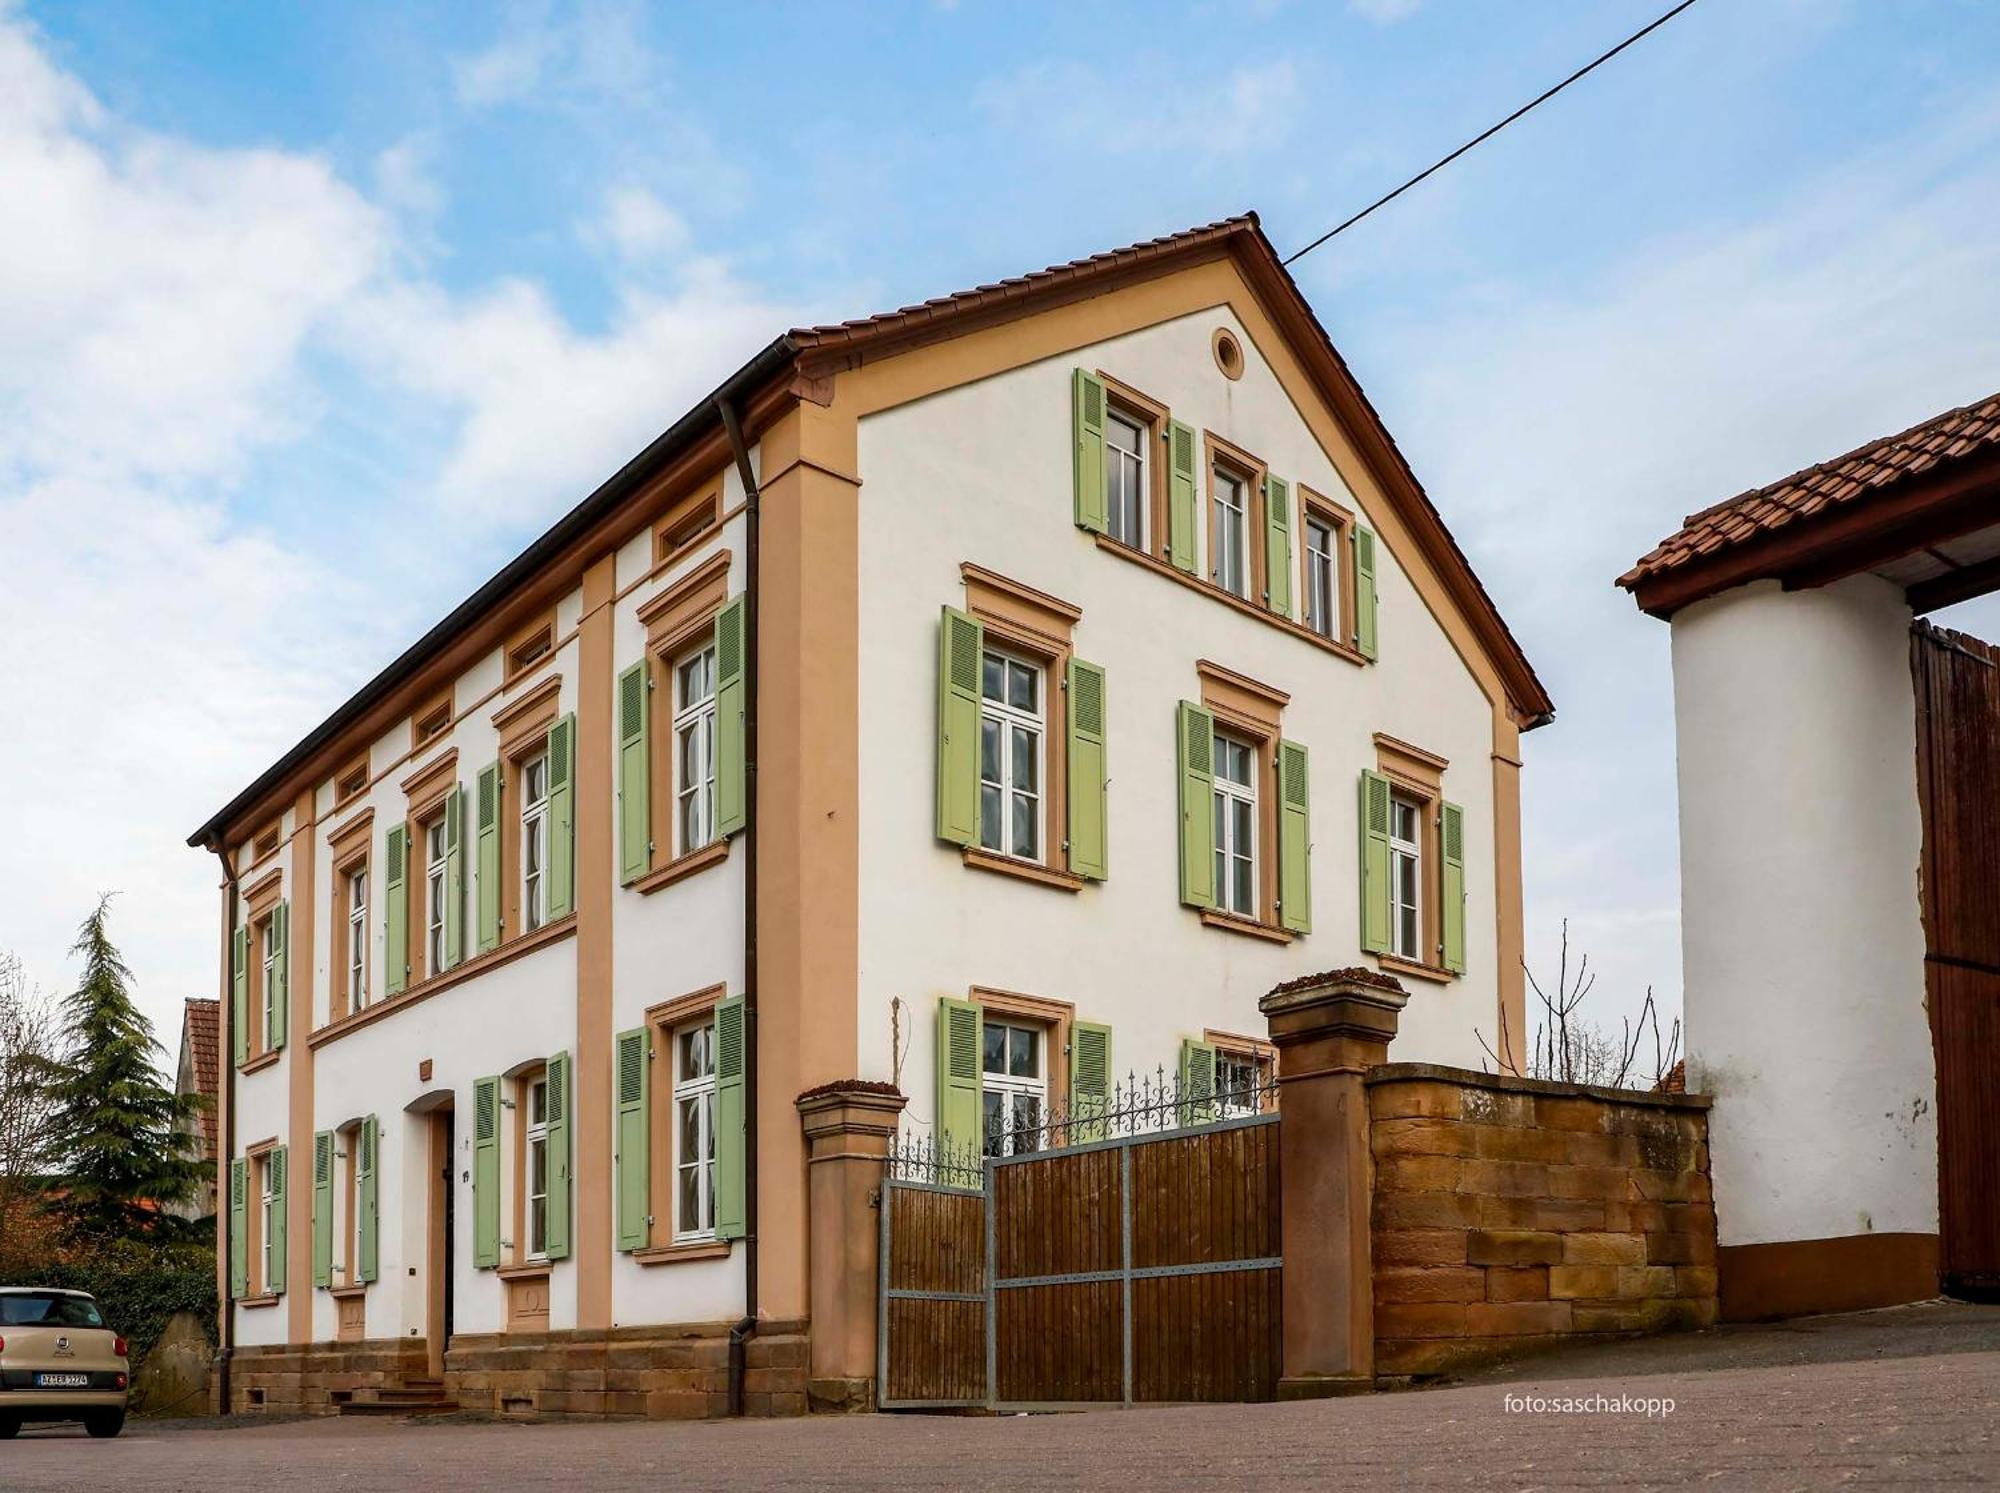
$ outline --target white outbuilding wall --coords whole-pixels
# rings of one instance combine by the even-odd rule
[[[1926,1013],[1919,879],[1921,847],[1909,609],[1899,588],[1870,575],[1818,589],[1784,592],[1775,581],[1747,585],[1683,609],[1672,620],[1678,755],[1688,1086],[1714,1095],[1710,1143],[1722,1246],[1938,1230],[1934,1062]]]

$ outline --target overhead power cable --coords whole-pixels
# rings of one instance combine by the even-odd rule
[[[1641,40],[1693,5],[1696,0],[1681,0],[1678,4],[1458,148],[1318,237],[1282,261],[1287,267],[1368,216],[1476,147],[1557,94]]]

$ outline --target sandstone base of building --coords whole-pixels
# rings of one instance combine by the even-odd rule
[[[378,1339],[344,1344],[282,1345],[236,1348],[232,1354],[229,1375],[230,1409],[232,1413],[335,1414],[348,1400],[373,1398],[377,1391],[396,1388],[409,1378],[421,1377],[426,1371],[425,1347],[421,1340]],[[212,1376],[219,1398],[219,1372]]]
[[[522,1418],[715,1419],[729,1414],[729,1323],[619,1328],[609,1331],[457,1336],[446,1354],[444,1391],[464,1411]],[[334,1414],[349,1400],[367,1401],[427,1372],[423,1340],[379,1340],[359,1343],[237,1349],[231,1367],[231,1409],[239,1413]],[[803,1323],[767,1323],[745,1345],[744,1413],[753,1417],[806,1414],[808,1341]]]
[[[1886,1233],[1722,1247],[1718,1254],[1721,1308],[1724,1321],[1754,1321],[1823,1313],[1863,1310],[1927,1299],[1939,1295],[1939,1241],[1937,1235],[1922,1233]]]

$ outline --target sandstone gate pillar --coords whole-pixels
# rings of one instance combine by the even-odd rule
[[[808,1400],[811,1410],[866,1410],[874,1407],[880,1253],[879,1190],[886,1174],[886,1159],[907,1097],[888,1085],[851,1080],[811,1089],[797,1099],[807,1147],[809,1324]]]
[[[1282,1400],[1368,1391],[1374,1383],[1373,1283],[1371,1257],[1371,1169],[1369,1103],[1363,1079],[1369,1068],[1383,1063],[1408,995],[1396,980],[1365,970],[1346,970],[1282,984],[1259,1001],[1279,1056],[1283,1280],[1283,1369],[1277,1392]]]

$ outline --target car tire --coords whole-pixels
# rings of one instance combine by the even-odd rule
[[[0,1440],[13,1439],[18,1435],[23,1422],[17,1417],[0,1417]]]
[[[94,1412],[84,1416],[84,1425],[89,1436],[102,1439],[115,1438],[124,1426],[126,1411],[121,1410]]]

